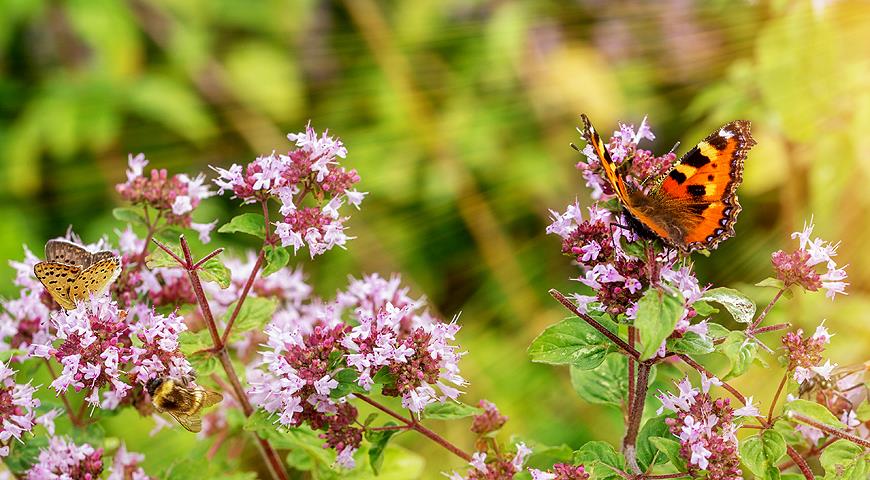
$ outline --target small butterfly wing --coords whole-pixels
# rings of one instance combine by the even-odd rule
[[[92,254],[90,264],[86,266],[86,267],[94,264],[104,260],[108,260],[117,257],[117,255],[110,251],[101,251],[96,253]]]
[[[67,310],[75,309],[75,303],[69,295],[70,289],[81,272],[81,268],[77,266],[54,262],[38,262],[34,267],[34,274],[40,281],[49,293],[61,307]]]
[[[46,261],[79,266],[86,268],[92,263],[91,260],[92,255],[88,250],[81,246],[65,240],[57,239],[46,241],[45,250],[45,255]]]
[[[756,144],[750,133],[750,121],[740,120],[727,124],[711,134],[686,154],[662,182],[658,190],[651,195],[656,197],[655,203],[668,205],[681,216],[683,238],[670,238],[677,246],[686,251],[701,249],[713,249],[722,241],[733,236],[736,219],[741,209],[735,192],[742,180],[743,165],[749,149]]]
[[[120,260],[117,256],[109,259],[99,261],[82,271],[73,282],[69,290],[69,296],[73,301],[78,300],[85,300],[93,293],[101,293],[107,289],[120,273]]]
[[[628,198],[627,190],[624,182],[621,177],[617,174],[615,165],[604,143],[586,115],[582,113],[581,118],[584,124],[583,131],[583,135],[592,147],[598,158],[604,171],[606,177],[619,199],[625,204]]]

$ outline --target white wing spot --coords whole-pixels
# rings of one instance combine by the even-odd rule
[[[728,131],[724,128],[723,128],[718,132],[719,136],[720,136],[727,139],[732,137],[733,135],[734,134]]]

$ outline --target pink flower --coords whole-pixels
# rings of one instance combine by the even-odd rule
[[[773,253],[771,259],[778,279],[784,282],[785,286],[797,285],[809,291],[816,291],[821,288],[826,290],[826,297],[833,299],[838,294],[845,294],[845,289],[849,284],[843,281],[847,278],[844,268],[839,268],[833,258],[840,243],[832,244],[819,238],[810,239],[814,226],[812,218],[809,223],[805,223],[803,230],[792,234],[792,238],[799,240],[800,247],[793,252],[787,253],[781,250]],[[823,265],[824,271],[818,269]]]
[[[26,479],[31,480],[53,480],[62,478],[91,479],[99,478],[103,470],[103,448],[95,449],[87,443],[77,445],[60,437],[51,437],[49,441],[49,447],[40,451],[37,463],[26,472]]]

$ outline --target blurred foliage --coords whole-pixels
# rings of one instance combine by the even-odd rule
[[[656,151],[666,151],[680,139],[680,153],[722,123],[737,118],[751,119],[758,144],[747,161],[738,234],[708,258],[696,258],[700,278],[718,285],[753,284],[770,274],[769,254],[789,242],[788,234],[812,214],[823,237],[842,240],[839,257],[850,266],[850,296],[833,303],[816,294],[796,297],[772,320],[811,326],[824,317],[836,333],[831,356],[841,364],[863,360],[870,344],[867,291],[870,257],[862,249],[870,240],[870,50],[870,8],[865,1],[688,1],[469,2],[450,0],[316,2],[217,0],[0,0],[0,257],[20,259],[22,243],[35,248],[73,225],[88,242],[111,232],[111,208],[118,202],[112,186],[123,179],[127,152],[145,152],[154,166],[191,173],[289,147],[285,132],[299,131],[308,120],[342,138],[370,196],[350,224],[355,239],[347,251],[332,251],[316,263],[297,257],[320,292],[329,295],[350,273],[399,271],[447,317],[462,312],[465,375],[470,381],[467,403],[486,396],[512,418],[506,429],[544,444],[577,446],[590,439],[617,441],[623,426],[617,410],[589,404],[573,394],[568,372],[529,363],[525,351],[532,337],[565,315],[546,293],[549,287],[572,291],[575,269],[559,252],[559,240],[543,235],[549,211],[589,195],[574,167],[577,114],[585,111],[606,131],[618,120],[637,123],[647,114],[657,135]],[[177,453],[165,445],[193,445],[189,435],[165,432],[149,440],[149,421],[126,418],[115,423],[116,431],[157,470]],[[434,478],[457,462],[419,437],[403,434],[397,442],[426,458],[424,478]],[[225,220],[231,201],[217,198],[201,209]],[[443,433],[468,448],[471,436],[454,422]],[[11,294],[11,268],[2,268],[0,293]],[[771,388],[765,378],[743,380],[748,390]],[[767,302],[769,293],[758,289],[756,301]]]

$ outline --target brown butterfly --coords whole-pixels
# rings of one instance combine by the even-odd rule
[[[602,166],[606,177],[627,214],[634,230],[651,238],[657,237],[686,254],[695,250],[712,250],[722,241],[734,235],[734,225],[741,208],[735,192],[742,180],[743,164],[749,150],[756,143],[750,134],[750,121],[738,120],[727,124],[711,134],[684,155],[668,174],[649,193],[633,188],[620,176],[607,148],[585,114],[581,115],[584,125],[583,135],[592,146]]]
[[[45,261],[37,263],[34,267],[34,274],[59,305],[66,310],[76,309],[76,302],[87,299],[91,293],[103,293],[120,274],[120,258],[108,250],[92,253],[82,246],[65,240],[54,239],[48,241],[45,246]]]

